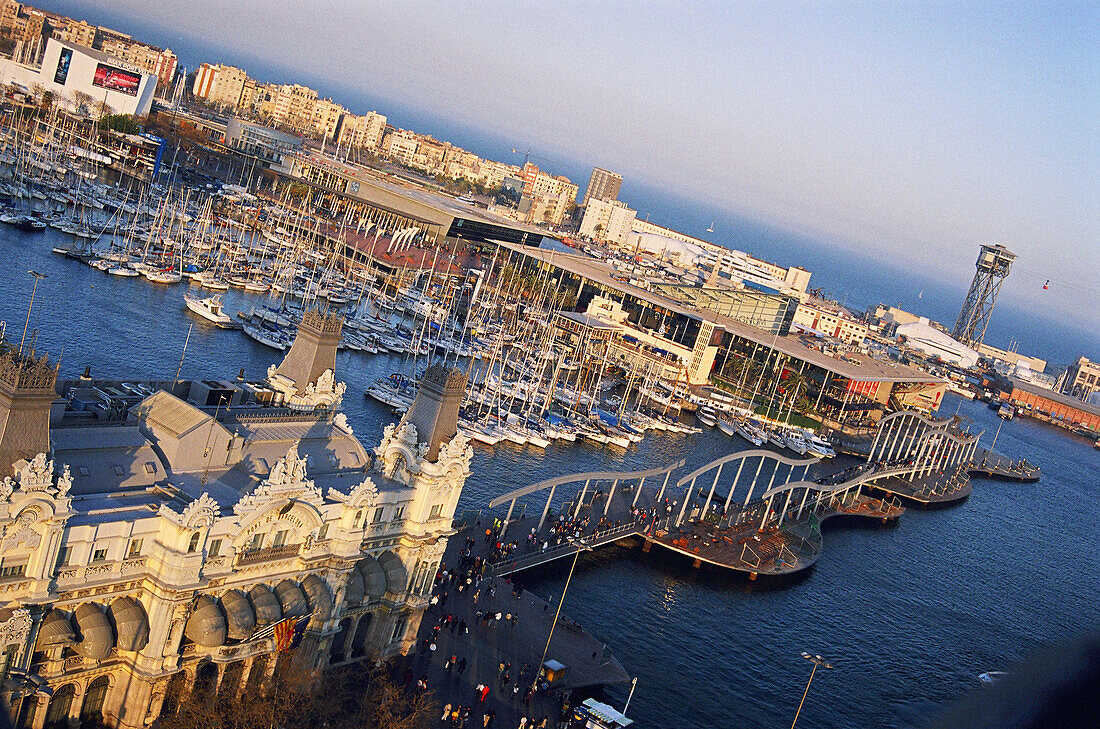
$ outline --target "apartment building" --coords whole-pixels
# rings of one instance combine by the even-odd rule
[[[364,115],[355,115],[345,112],[339,131],[338,143],[342,146],[371,150],[380,149],[387,121],[386,117],[371,111]]]
[[[621,201],[590,198],[587,203],[579,230],[580,235],[599,241],[617,245],[623,245],[630,233],[637,213]]]
[[[335,141],[345,112],[344,108],[330,99],[318,99],[313,103],[312,118],[312,131],[326,140]]]

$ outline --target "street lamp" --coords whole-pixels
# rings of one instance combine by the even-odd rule
[[[594,551],[583,540],[567,537],[567,541],[577,548],[562,594],[558,600],[558,604],[543,652],[535,671],[532,688],[536,687],[541,668],[546,659],[547,654],[567,591],[580,554],[585,551]]]
[[[803,651],[800,656],[810,661],[814,664],[801,701],[790,729],[794,729],[796,723],[816,671],[819,666],[830,670],[833,666],[820,655],[811,654],[807,652]]]
[[[19,348],[20,355],[22,353],[25,339],[29,326],[33,304],[38,283],[41,279],[46,277],[46,275],[33,270],[27,272],[35,278],[34,284],[32,288],[32,296],[29,303],[25,326]]]

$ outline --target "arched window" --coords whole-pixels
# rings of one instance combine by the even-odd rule
[[[101,676],[90,683],[85,693],[80,714],[81,726],[92,727],[102,724],[102,709],[109,686],[109,679],[105,676]]]
[[[68,726],[68,720],[72,702],[75,694],[75,686],[71,684],[66,684],[54,692],[48,706],[44,725],[46,729],[63,729]]]
[[[369,631],[373,616],[371,613],[366,613],[360,618],[353,641],[352,650],[352,657],[360,657],[366,654]]]
[[[200,537],[200,533],[196,532],[192,534],[187,551],[189,553],[193,553],[197,551]]]

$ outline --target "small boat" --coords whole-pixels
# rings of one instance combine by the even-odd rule
[[[835,457],[836,453],[829,441],[815,433],[805,431],[804,434],[807,444],[807,451],[812,454],[825,458]]]
[[[184,297],[187,309],[220,328],[236,328],[240,326],[232,317],[225,313],[220,296],[216,295],[209,298],[203,298],[186,295]]]
[[[117,276],[128,277],[136,277],[141,275],[140,273],[129,265],[123,264],[124,265],[115,266],[107,269],[107,273]]]
[[[800,431],[793,429],[789,429],[782,435],[787,448],[800,455],[804,455],[807,451],[809,446],[806,440]]]
[[[1007,403],[1002,403],[997,410],[998,416],[1004,420],[1011,420],[1015,414],[1015,410],[1013,406]]]
[[[978,679],[982,686],[991,686],[1000,681],[1010,674],[1006,672],[1002,671],[991,671],[978,674]]]
[[[708,405],[703,405],[695,413],[696,418],[702,423],[712,427],[716,425],[717,421],[717,416],[715,410]]]
[[[762,446],[767,440],[767,435],[764,430],[751,420],[747,419],[738,419],[736,422],[738,434],[746,440],[756,446]]]

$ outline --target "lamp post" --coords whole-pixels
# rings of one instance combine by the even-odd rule
[[[32,296],[30,300],[24,329],[20,343],[19,349],[19,353],[22,354],[25,339],[29,326],[33,304],[38,283],[41,279],[46,277],[46,275],[33,270],[29,270],[28,274],[32,275],[35,279],[32,289]]]
[[[539,663],[535,670],[532,688],[536,687],[538,680],[540,671],[545,661],[558,619],[571,579],[573,573],[581,552],[594,550],[583,541],[578,539],[568,538],[568,542],[578,548],[570,568],[562,594],[559,599],[558,604]]]
[[[986,452],[983,458],[983,467],[987,463],[989,455],[993,452],[1001,427],[1006,420],[1003,418],[999,418],[999,422],[995,434],[994,438],[990,447]]]
[[[801,700],[790,729],[794,729],[796,723],[816,671],[819,666],[830,670],[833,666],[820,655],[815,655],[804,651],[800,655],[813,663],[813,667]]]

